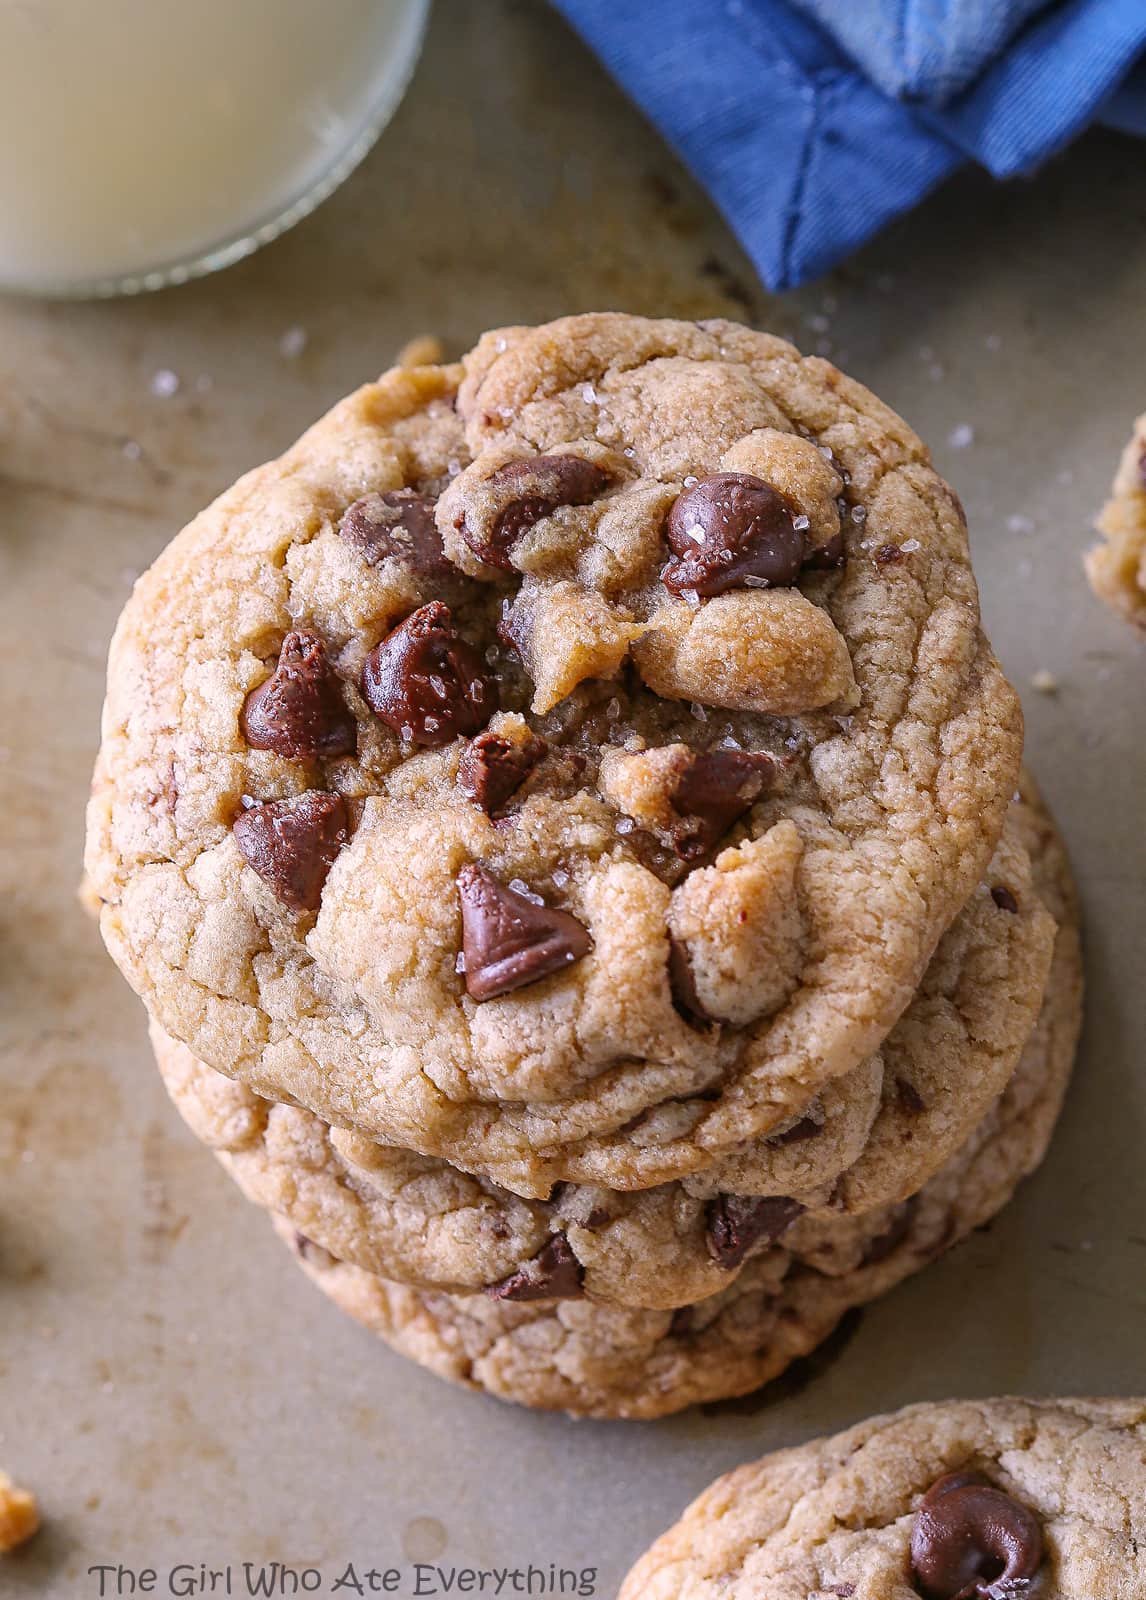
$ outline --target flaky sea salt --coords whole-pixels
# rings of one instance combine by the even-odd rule
[[[513,891],[537,906],[544,905],[543,897],[533,891],[525,881],[519,878],[513,878],[509,880],[508,887]]]
[[[176,373],[169,369],[160,369],[153,374],[150,386],[152,394],[160,398],[171,398],[179,391],[181,384],[180,379]]]
[[[810,519],[807,515],[801,514],[793,519],[793,528],[797,531],[806,531],[810,526]]]
[[[697,720],[702,723],[708,722],[708,713],[705,707],[699,702],[692,702],[690,706],[691,715]]]
[[[903,553],[913,553],[921,548],[920,541],[913,538],[904,541],[900,548]]]

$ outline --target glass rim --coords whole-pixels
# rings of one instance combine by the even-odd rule
[[[312,183],[283,205],[193,255],[128,273],[75,278],[51,283],[0,279],[0,295],[47,300],[95,300],[134,296],[184,284],[235,264],[296,226],[342,186],[370,152],[393,117],[405,95],[422,53],[432,0],[414,0],[414,25],[403,70],[390,81],[372,106],[354,137]]]

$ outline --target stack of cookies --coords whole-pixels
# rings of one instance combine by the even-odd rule
[[[1061,1102],[1079,1028],[1080,978],[1073,891],[1060,841],[1021,765],[1022,716],[981,627],[962,509],[905,422],[830,364],[742,326],[595,315],[488,334],[460,364],[397,368],[340,404],[280,460],[249,475],[192,523],[139,582],[117,630],[89,822],[88,868],[108,948],[149,1009],[158,1064],[178,1109],[334,1300],[405,1354],[447,1376],[529,1404],[605,1416],[653,1416],[757,1387],[826,1337],[844,1312],[922,1267],[995,1212],[1042,1156]]]

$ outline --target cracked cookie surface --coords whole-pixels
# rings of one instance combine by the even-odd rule
[[[856,382],[775,338],[720,321],[701,325],[602,314],[488,335],[461,365],[397,370],[348,398],[279,461],[250,474],[193,522],[140,581],[116,632],[89,824],[88,866],[108,947],[158,1023],[205,1062],[264,1094],[539,1197],[563,1179],[634,1189],[684,1176],[781,1127],[872,1053],[910,1000],[939,938],[987,867],[1016,778],[1022,734],[1017,704],[981,634],[962,512],[911,429]]]
[[[842,1433],[772,1454],[717,1479],[634,1567],[621,1587],[620,1600],[742,1600],[767,1594],[770,1600],[808,1600],[812,1596],[845,1596],[852,1600],[952,1600],[961,1593],[991,1596],[1027,1594],[1046,1600],[1146,1600],[1146,1399],[1003,1399],[917,1405],[863,1422]]]
[[[750,1146],[686,1180],[625,1194],[594,1185],[560,1184],[547,1201],[528,1201],[441,1162],[329,1128],[305,1109],[271,1104],[215,1072],[153,1027],[155,1053],[170,1094],[193,1132],[217,1153],[249,1199],[285,1216],[297,1230],[341,1260],[416,1287],[490,1291],[561,1242],[580,1271],[572,1289],[596,1300],[667,1309],[716,1293],[805,1210],[829,1216],[864,1211],[906,1200],[953,1154],[1001,1093],[1035,1024],[1048,978],[1056,923],[1063,928],[1064,950],[1073,943],[1075,919],[1069,871],[1059,838],[1032,789],[1014,805],[986,878],[943,939],[916,997],[874,1058],[826,1089],[820,1103],[774,1139]],[[780,1205],[754,1207],[740,1197],[772,1196]]]
[[[1146,629],[1146,414],[1136,420],[1132,437],[1126,446],[1107,502],[1097,522],[1097,528],[1104,541],[1089,551],[1085,558],[1086,571],[1093,591],[1122,617]]]
[[[576,1299],[520,1304],[416,1291],[338,1261],[280,1218],[275,1225],[312,1279],[344,1310],[403,1354],[447,1378],[526,1405],[601,1417],[650,1418],[757,1389],[826,1339],[846,1311],[885,1292],[933,1260],[1000,1210],[1045,1153],[1065,1092],[1080,1027],[1082,976],[1077,936],[1069,922],[1056,942],[1055,961],[1039,1021],[1006,1090],[966,1142],[917,1195],[901,1204],[853,1216],[801,1216],[724,1291],[680,1310],[635,1310]]]

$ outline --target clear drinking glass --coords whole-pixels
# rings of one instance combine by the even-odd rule
[[[0,289],[56,296],[100,296],[154,289],[220,268],[247,254],[299,220],[340,184],[366,153],[399,104],[420,51],[430,0],[0,0]]]

